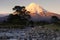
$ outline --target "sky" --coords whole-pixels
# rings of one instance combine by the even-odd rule
[[[22,6],[27,6],[31,3],[35,3],[40,5],[42,7],[48,11],[60,14],[60,0],[0,0],[0,14],[3,13],[3,14],[6,13],[12,13],[13,12],[12,8],[17,5]]]

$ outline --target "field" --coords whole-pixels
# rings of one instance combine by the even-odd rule
[[[43,26],[54,30],[60,30],[60,25],[54,24],[47,24],[49,25],[45,25]]]

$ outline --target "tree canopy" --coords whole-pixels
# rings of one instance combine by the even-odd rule
[[[29,13],[25,8],[25,6],[15,6],[15,7],[11,9],[15,10],[15,12],[17,12],[15,15],[11,14],[9,16],[7,20],[8,20],[8,23],[12,23],[21,24],[25,24],[25,25],[30,21],[31,15],[30,17]]]
[[[51,19],[52,22],[55,23],[59,21],[58,17],[56,16],[52,16]]]

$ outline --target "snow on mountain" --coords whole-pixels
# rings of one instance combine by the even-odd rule
[[[59,16],[60,18],[60,15],[56,14],[52,12],[50,12],[46,10],[39,5],[34,3],[29,4],[31,5],[26,6],[26,10],[29,11],[32,18],[31,19],[35,21],[39,21],[42,20],[46,21],[50,21],[51,16]]]
[[[36,13],[40,15],[40,13],[44,13],[42,12],[46,13],[47,11],[43,8],[37,4],[33,3],[29,4],[31,5],[26,6],[26,10],[30,12],[31,13]]]
[[[43,8],[38,5],[34,3],[31,3],[30,5],[25,8],[29,11],[31,11],[31,13],[36,13],[36,10],[38,12],[42,12],[43,10],[41,9]]]
[[[27,7],[26,5],[26,10],[30,12],[31,20],[36,21],[50,21],[52,15],[53,16],[58,16],[56,17],[60,18],[60,15],[52,12],[50,12],[46,10],[39,5],[34,3],[29,4]],[[0,13],[0,21],[1,21],[7,18],[5,15],[1,15]]]
[[[35,21],[38,20],[42,20],[48,17],[42,17],[47,15],[44,15],[48,12],[47,11],[39,5],[34,3],[29,4],[31,5],[26,6],[26,10],[29,11],[33,21],[34,19]]]

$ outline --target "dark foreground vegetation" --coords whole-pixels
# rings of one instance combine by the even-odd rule
[[[15,12],[14,13],[9,15],[6,21],[5,19],[1,24],[0,22],[0,28],[20,28],[20,29],[28,27],[41,26],[43,26],[51,28],[59,29],[60,27],[60,19],[58,17],[54,16],[51,17],[51,22],[41,21],[39,21],[35,22],[31,20],[31,16],[29,14],[30,12],[25,9],[25,6],[15,6],[15,7],[11,9],[15,10]]]

